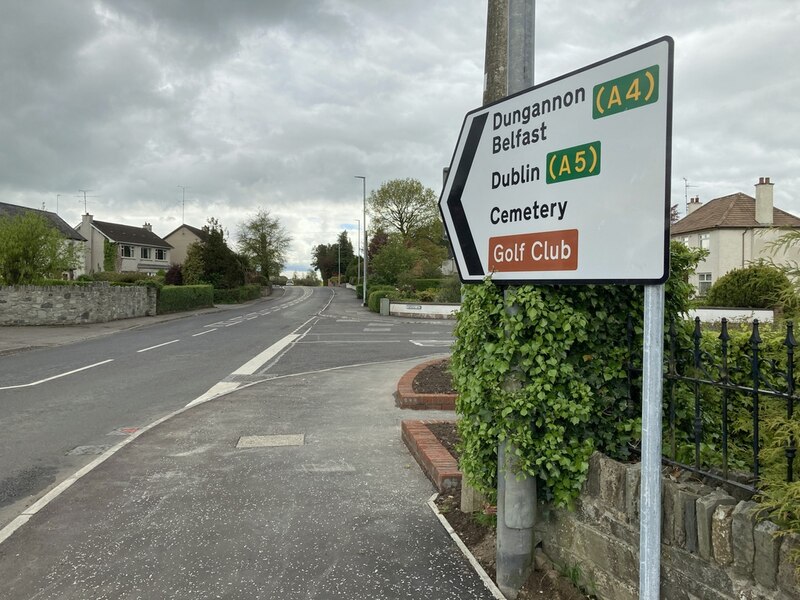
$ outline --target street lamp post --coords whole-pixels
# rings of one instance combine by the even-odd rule
[[[364,248],[363,277],[362,306],[367,306],[367,274],[368,252],[367,222],[366,219],[366,180],[365,176],[355,176],[355,178],[362,180],[362,192],[363,202],[362,206],[363,210],[364,232]]]
[[[356,287],[358,284],[358,279],[361,275],[360,266],[361,239],[360,229],[361,221],[357,219],[358,228],[357,247],[357,276]]]

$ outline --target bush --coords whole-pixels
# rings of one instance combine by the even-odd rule
[[[200,308],[213,307],[213,288],[209,285],[193,285],[189,286],[165,286],[161,289],[158,297],[157,310],[157,314],[162,314],[192,310]]]
[[[618,460],[626,460],[639,444],[641,405],[629,389],[627,365],[627,318],[632,316],[635,333],[632,352],[642,355],[642,320],[644,300],[642,286],[612,285],[528,285],[509,288],[508,297],[488,279],[482,284],[465,285],[464,299],[457,318],[451,362],[454,385],[459,393],[456,405],[462,448],[459,464],[467,482],[493,499],[497,487],[497,440],[507,440],[517,448],[517,464],[519,471],[539,478],[537,489],[542,498],[563,506],[571,505],[586,479],[590,456],[596,449]],[[686,279],[701,258],[701,252],[678,243],[671,244],[670,278],[666,285],[665,318],[677,317],[687,311],[692,287]],[[519,307],[517,312],[506,311],[507,303]]]
[[[436,296],[436,301],[446,303],[460,303],[461,299],[461,282],[457,274],[453,274],[443,279]]]
[[[737,307],[770,309],[781,303],[782,296],[791,288],[791,283],[785,274],[780,270],[772,266],[761,263],[739,269],[735,269],[718,279],[710,288],[706,298],[707,305],[721,307]]]
[[[230,289],[213,289],[213,304],[236,304],[260,298],[261,294],[261,286],[253,284]]]
[[[183,278],[182,269],[181,265],[172,265],[169,269],[164,276],[165,283],[168,285],[183,285]]]
[[[380,300],[383,298],[388,298],[392,300],[399,300],[406,295],[392,288],[387,289],[382,289],[371,292],[368,297],[368,306],[371,311],[378,313],[380,312]]]
[[[416,291],[420,291],[432,289],[439,289],[444,281],[443,279],[437,279],[417,279],[413,280],[413,285]]]

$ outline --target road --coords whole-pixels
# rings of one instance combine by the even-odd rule
[[[0,357],[0,527],[15,517],[19,511],[131,432],[201,398],[275,377],[361,364],[426,356],[444,351],[451,342],[452,322],[438,321],[424,322],[377,316],[363,309],[352,291],[328,288],[287,287],[266,301],[218,313],[188,317],[73,344]]]

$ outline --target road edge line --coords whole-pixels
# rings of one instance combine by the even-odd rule
[[[482,580],[485,586],[497,600],[506,600],[505,597],[461,539],[446,519],[438,509],[434,500],[440,495],[437,492],[428,499],[427,504],[432,511],[437,517],[442,525],[475,570]]]

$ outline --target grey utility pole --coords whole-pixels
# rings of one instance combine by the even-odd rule
[[[515,598],[528,575],[532,564],[533,542],[533,530],[537,500],[536,481],[534,477],[520,474],[517,464],[516,446],[504,440],[498,446],[497,535],[496,563],[497,583],[502,593],[509,598]],[[507,0],[506,65],[505,73],[507,82],[505,95],[510,95],[533,86],[535,0]],[[502,36],[488,31],[489,24],[501,25],[503,19],[491,14],[491,6],[502,2],[490,2],[490,14],[487,23],[487,63],[489,58],[491,42],[493,54],[501,52],[498,41]],[[502,70],[496,62],[490,72],[488,63],[486,69],[486,89],[501,89],[499,82],[490,78],[490,74],[499,81]],[[521,373],[511,371],[502,384],[509,392],[522,387]],[[514,316],[520,308],[510,302],[510,290],[506,287],[504,294],[506,314]],[[484,99],[490,101],[498,98],[487,98],[486,90]]]

